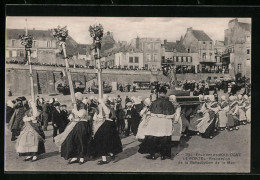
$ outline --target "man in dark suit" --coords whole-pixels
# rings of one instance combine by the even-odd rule
[[[53,133],[53,140],[54,142],[54,137],[58,135],[57,134],[58,130],[60,135],[63,131],[63,125],[61,112],[60,108],[60,104],[59,102],[55,102],[54,105],[55,111],[54,109],[52,113],[52,117]]]
[[[48,119],[49,117],[49,112],[50,114],[49,109],[47,102],[46,104],[43,98],[42,99],[42,104],[41,102],[42,110],[42,114],[43,128],[44,131],[48,131],[47,130],[49,119]]]
[[[63,124],[62,131],[64,131],[69,122],[68,118],[69,114],[67,110],[67,105],[63,104],[61,107],[61,115]]]

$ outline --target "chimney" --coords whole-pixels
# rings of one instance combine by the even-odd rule
[[[168,43],[167,42],[166,38],[164,41],[164,44]]]
[[[137,35],[136,42],[136,49],[139,49],[139,45],[140,41],[139,37]]]

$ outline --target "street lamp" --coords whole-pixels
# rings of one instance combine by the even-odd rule
[[[34,87],[32,70],[31,59],[30,60],[31,54],[32,43],[33,37],[30,35],[28,35],[27,22],[27,18],[26,20],[26,28],[25,35],[19,36],[20,41],[21,39],[21,43],[24,47],[25,45],[26,56],[27,60],[28,60],[30,76],[30,81],[31,95],[32,101],[35,102]]]
[[[56,38],[59,45],[60,46],[62,47],[63,52],[66,66],[66,70],[68,77],[69,84],[71,97],[72,101],[72,103],[75,107],[76,103],[76,102],[74,90],[71,76],[70,69],[68,61],[68,58],[66,52],[66,42],[68,34],[67,26],[66,26],[62,28],[59,25],[58,27],[53,29],[52,31],[52,35]]]
[[[93,43],[95,43],[95,50],[96,56],[93,57],[98,60],[97,64],[98,72],[98,83],[99,99],[102,99],[103,95],[102,75],[101,62],[100,52],[101,48],[101,42],[103,35],[103,30],[104,30],[102,25],[101,24],[97,25],[94,25],[89,27],[90,36],[93,38]]]

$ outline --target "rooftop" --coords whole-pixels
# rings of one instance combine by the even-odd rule
[[[162,45],[165,47],[165,51],[167,52],[171,52],[175,50],[174,49],[178,52],[186,52],[186,48],[179,42],[166,42],[166,43]]]
[[[192,33],[197,40],[200,41],[212,41],[212,40],[204,31],[200,30],[192,30]]]

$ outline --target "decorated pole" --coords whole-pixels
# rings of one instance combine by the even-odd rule
[[[66,51],[66,40],[68,35],[68,31],[66,26],[62,28],[59,25],[58,27],[53,29],[53,35],[57,40],[57,41],[62,48],[62,49],[64,56],[66,68],[66,72],[68,76],[68,78],[70,90],[71,97],[72,103],[75,107],[76,104],[76,101],[75,96],[74,89],[72,81],[70,69],[68,61],[68,59]]]
[[[90,26],[89,29],[90,35],[93,39],[93,41],[95,44],[95,50],[96,56],[94,56],[98,61],[97,60],[98,76],[98,85],[99,99],[102,99],[103,95],[103,88],[102,77],[101,60],[100,54],[101,46],[101,42],[103,35],[103,27],[100,23],[99,25]]]
[[[27,22],[27,18],[26,20],[26,28],[25,35],[20,36],[19,39],[21,40],[21,44],[24,46],[25,46],[26,55],[29,66],[30,80],[31,97],[32,101],[35,102],[35,98],[34,89],[33,77],[31,61],[30,56],[31,58],[31,52],[30,48],[32,48],[32,41],[33,37],[30,35],[28,35]]]

